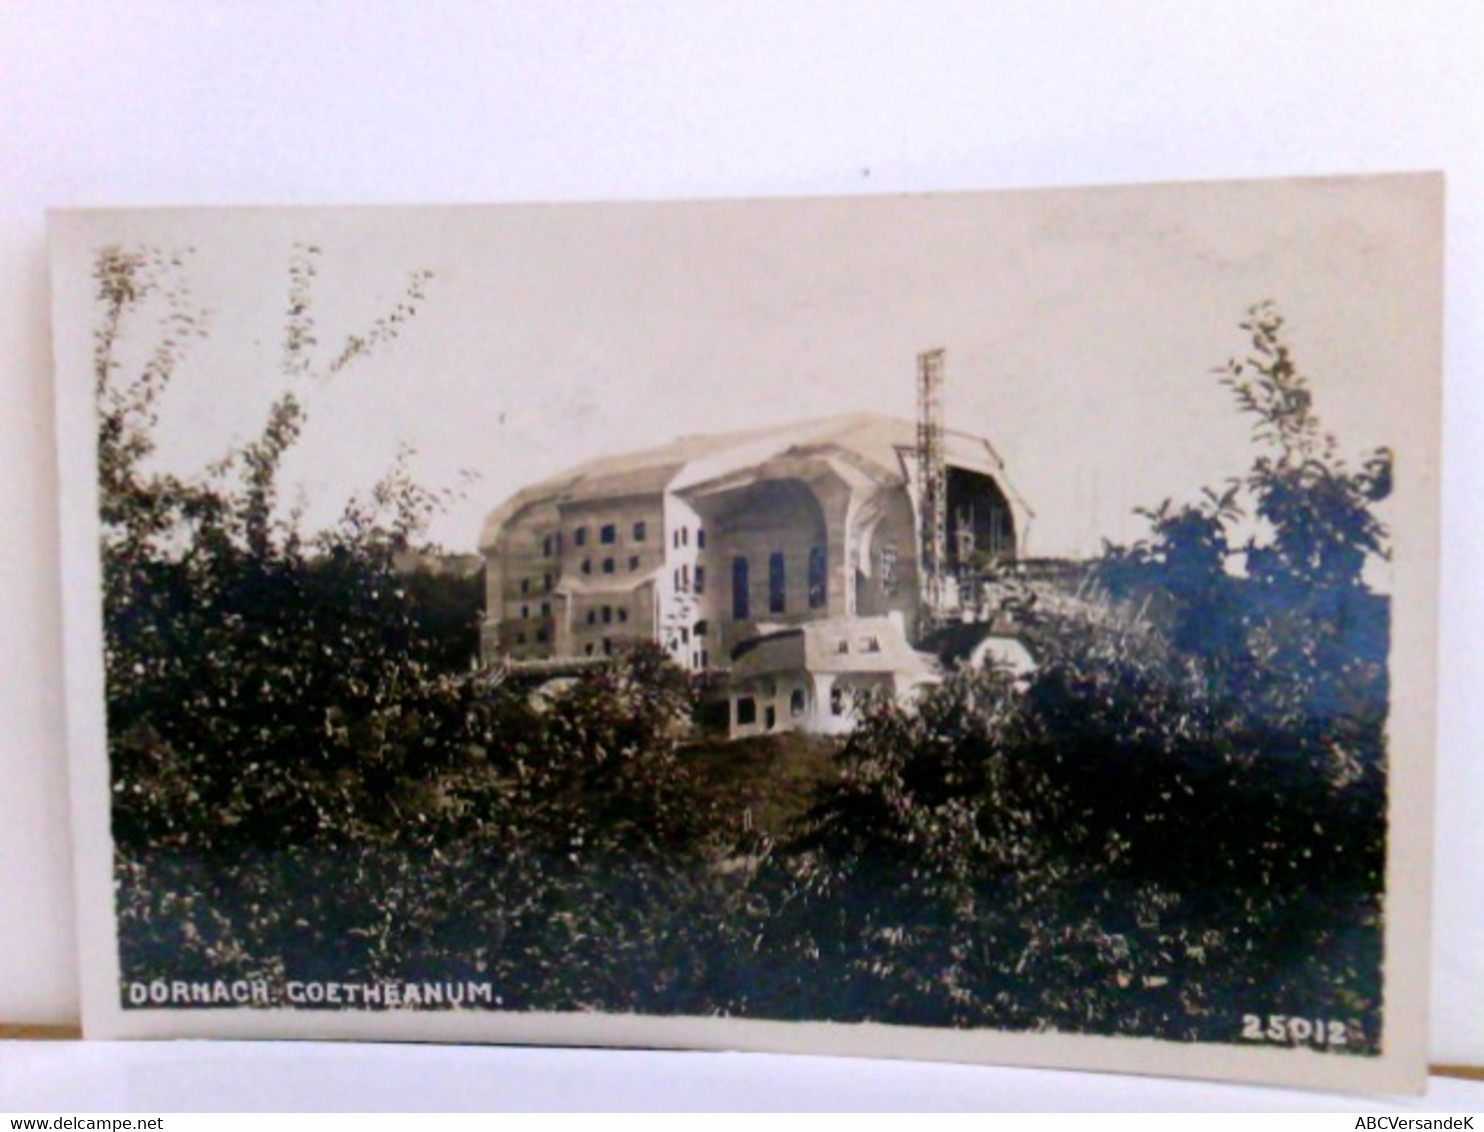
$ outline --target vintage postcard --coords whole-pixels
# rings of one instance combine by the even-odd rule
[[[70,714],[86,1032],[91,1035],[374,1038],[784,1050],[1046,1065],[1374,1090],[1419,1089],[1424,1076],[1441,382],[1442,178],[1413,175],[904,197],[427,208],[96,210],[53,215],[53,276]]]

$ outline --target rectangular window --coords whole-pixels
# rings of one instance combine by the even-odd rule
[[[617,618],[620,623],[626,623],[628,620],[628,610],[623,607],[618,607],[617,612]]]
[[[704,528],[698,528],[696,543],[698,549],[705,549],[705,533]]]
[[[588,609],[586,616],[586,623],[593,626],[596,622],[596,610],[592,609]]]
[[[591,560],[586,558],[582,561],[580,569],[583,574],[588,575],[592,573]]]
[[[769,609],[771,613],[783,613],[786,609],[786,586],[785,559],[782,552],[773,552],[769,558]]]
[[[756,703],[753,697],[739,697],[736,703],[736,714],[738,726],[749,726],[756,723]]]
[[[686,590],[689,588],[690,578],[689,564],[682,564],[680,568],[680,590]]]
[[[612,619],[612,607],[606,605],[602,607],[602,621],[605,625],[611,623]]]
[[[615,560],[610,557],[604,559],[602,563],[602,572],[605,574],[613,574],[615,570]]]
[[[640,557],[636,555],[630,557],[628,563],[628,568],[631,572],[639,570],[640,562]]]
[[[543,602],[541,605],[541,616],[544,618],[549,618],[552,612],[552,608],[549,602]]]
[[[535,635],[535,639],[538,644],[543,644],[547,642],[548,638],[548,634],[546,628],[538,628]]]
[[[647,536],[647,527],[645,521],[637,521],[633,524],[632,531],[632,541],[637,542],[644,542]]]
[[[733,559],[732,568],[732,614],[734,620],[743,621],[748,620],[750,615],[748,559],[744,556],[738,556]]]
[[[543,586],[544,592],[550,593],[554,586],[554,575],[548,573],[543,576]]]
[[[585,545],[587,533],[585,527],[579,527],[574,530],[574,545],[581,547]]]
[[[703,594],[705,587],[705,571],[704,566],[698,564],[695,568],[694,575],[694,590],[696,594]]]
[[[519,587],[521,596],[523,597],[529,595],[530,583],[529,579],[524,578],[520,580]]]
[[[606,545],[613,544],[616,540],[616,526],[612,524],[602,526],[600,533],[600,539],[601,543]]]
[[[553,553],[553,549],[554,541],[552,535],[546,535],[543,540],[543,550],[542,552],[544,557],[551,557]]]

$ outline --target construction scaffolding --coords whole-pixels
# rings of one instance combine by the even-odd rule
[[[918,354],[918,381],[917,462],[921,546],[919,554],[923,597],[923,622],[930,626],[941,620],[948,604],[947,501],[947,476],[942,393],[945,351],[940,348]]]

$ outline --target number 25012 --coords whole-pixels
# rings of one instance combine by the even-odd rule
[[[1343,1047],[1349,1044],[1349,1029],[1344,1021],[1275,1014],[1265,1015],[1243,1014],[1242,1036],[1243,1040],[1288,1044],[1308,1044],[1323,1048]]]

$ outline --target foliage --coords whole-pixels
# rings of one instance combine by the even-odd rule
[[[416,273],[393,311],[339,349],[323,373],[313,368],[314,325],[307,310],[317,250],[301,246],[291,261],[283,368],[289,386],[273,400],[260,433],[190,481],[153,467],[160,401],[184,356],[185,344],[206,326],[181,279],[185,259],[146,251],[105,250],[94,273],[104,314],[95,349],[107,687],[115,794],[115,832],[122,841],[214,845],[235,841],[273,844],[344,836],[412,803],[397,785],[425,776],[459,753],[459,687],[434,665],[435,643],[420,622],[394,558],[412,544],[441,499],[412,483],[403,458],[366,498],[350,500],[335,528],[308,539],[278,505],[280,467],[308,419],[298,387],[342,370],[392,338],[422,294],[427,276]],[[131,319],[162,311],[163,335],[137,374],[126,369],[123,337]]]

